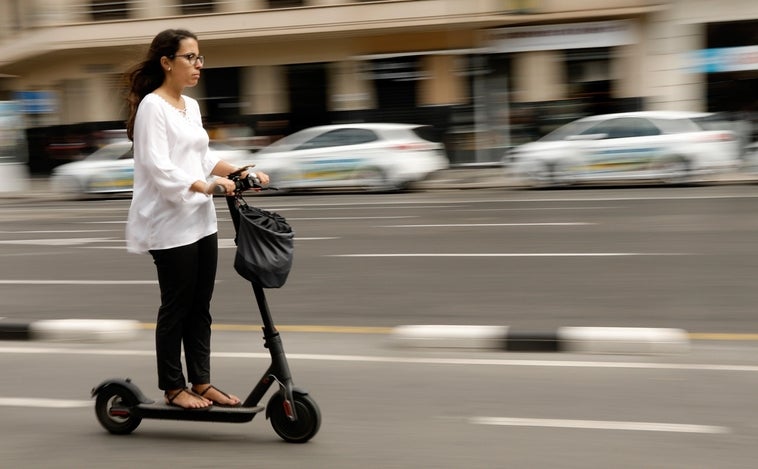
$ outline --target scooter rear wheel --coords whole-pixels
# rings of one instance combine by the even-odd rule
[[[287,415],[283,394],[278,392],[271,397],[268,403],[268,414],[274,431],[284,440],[291,443],[304,443],[310,440],[319,431],[321,420],[321,416],[319,408],[315,401],[308,395],[297,393],[293,395],[294,401],[293,406],[296,412],[297,420],[293,422]]]
[[[141,422],[142,418],[134,413],[131,408],[138,404],[138,400],[133,394],[123,387],[117,386],[107,386],[98,393],[95,405],[95,410],[99,423],[108,431],[113,434],[128,434],[135,430]]]

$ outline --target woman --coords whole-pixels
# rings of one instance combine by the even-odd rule
[[[198,102],[182,93],[184,88],[197,85],[204,62],[196,36],[186,30],[165,30],[153,39],[145,60],[128,72],[130,116],[127,122],[127,134],[134,143],[134,189],[126,229],[127,248],[131,253],[151,253],[157,269],[161,298],[156,327],[156,350],[159,388],[165,392],[165,403],[187,409],[206,409],[211,405],[232,406],[241,405],[238,397],[224,393],[210,383],[211,302],[217,265],[217,220],[212,195],[219,185],[230,196],[236,186],[226,176],[238,168],[220,160],[208,151],[209,136],[203,127]],[[183,375],[181,359],[182,344],[186,357],[187,378]],[[264,185],[268,183],[268,175],[259,172],[257,176]],[[188,380],[193,386],[187,389]]]

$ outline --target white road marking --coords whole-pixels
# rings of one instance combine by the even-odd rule
[[[110,232],[115,230],[108,230],[101,229],[97,230],[39,230],[17,231],[0,231],[0,234],[42,234],[65,233],[74,233],[97,232]]]
[[[93,243],[114,242],[113,238],[60,238],[56,239],[34,239],[12,240],[1,240],[0,244],[11,245],[28,245],[51,246],[73,246]]]
[[[326,203],[302,203],[295,205],[278,205],[274,203],[263,208],[273,211],[286,209],[303,209],[313,207],[331,208],[338,207],[372,207],[383,206],[390,209],[396,209],[406,206],[412,207],[416,205],[436,206],[493,203],[522,203],[565,202],[595,202],[593,203],[620,201],[644,201],[667,200],[708,200],[731,199],[751,199],[758,198],[758,194],[710,195],[678,196],[657,196],[653,194],[642,196],[576,197],[567,196],[559,198],[508,198],[486,199],[447,199],[431,200],[427,199],[415,200],[393,200],[391,206],[385,201],[342,202]]]
[[[607,257],[630,256],[678,256],[693,255],[689,253],[657,253],[613,252],[584,253],[580,252],[574,253],[563,253],[557,252],[555,253],[386,253],[382,254],[376,253],[342,254],[329,255],[326,257],[350,257],[354,258],[385,257]]]
[[[421,224],[399,225],[386,225],[380,227],[389,228],[421,228],[452,227],[508,227],[531,226],[573,226],[594,225],[597,223],[577,222],[537,222],[533,223],[481,223],[459,224]]]
[[[481,212],[504,211],[542,211],[549,210],[547,211],[564,210],[593,210],[618,209],[621,207],[615,206],[592,206],[582,207],[577,206],[573,207],[534,207],[512,208],[484,208],[480,209],[464,208],[457,208],[450,211],[465,212]]]
[[[125,225],[126,224],[126,220],[119,220],[117,221],[86,221],[80,222],[78,223],[87,224],[121,224]]]
[[[34,398],[4,398],[0,397],[0,407],[19,407],[50,408],[75,408],[90,407],[94,406],[93,401],[56,399]]]
[[[233,239],[229,238],[221,238],[218,242],[219,249],[237,248]],[[341,239],[338,237],[299,237],[295,236],[294,241],[305,241],[326,240],[330,240]],[[95,246],[94,249],[104,248],[99,246]],[[125,249],[123,246],[119,249]]]
[[[416,216],[356,216],[354,217],[297,217],[287,218],[288,221],[306,221],[335,220],[363,220],[386,219],[396,219],[419,218]]]
[[[731,432],[730,428],[719,426],[648,422],[618,421],[578,420],[496,417],[473,417],[468,419],[469,423],[480,425],[535,427],[562,428],[604,430],[643,431],[663,432],[686,433],[723,434]]]
[[[718,372],[737,372],[758,373],[758,365],[703,364],[693,363],[664,363],[554,360],[446,358],[401,357],[383,356],[317,354],[287,353],[288,358],[298,360],[344,362],[445,365],[458,366],[544,367],[551,368],[593,368],[699,371]],[[154,350],[99,349],[91,348],[84,349],[59,347],[41,347],[37,346],[23,347],[0,346],[0,354],[29,354],[109,356],[154,356]],[[222,359],[259,359],[270,360],[270,354],[263,352],[212,352],[212,357]]]
[[[19,280],[0,280],[0,285],[151,285],[158,284],[157,280],[27,280],[21,279]]]

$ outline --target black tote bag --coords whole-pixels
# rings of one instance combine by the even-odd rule
[[[239,223],[237,237],[237,248],[234,263],[234,267],[239,275],[251,282],[265,288],[278,288],[284,285],[291,269],[294,250],[294,232],[282,215],[251,206],[244,205],[239,207]]]

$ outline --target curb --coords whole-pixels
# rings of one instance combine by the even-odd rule
[[[126,341],[135,339],[140,328],[138,321],[126,320],[95,320],[74,319],[23,321],[0,320],[0,340],[25,340],[58,341],[101,342],[109,342]]]
[[[561,327],[551,332],[539,332],[533,333],[513,331],[507,326],[437,325],[405,325],[392,328],[391,339],[395,344],[402,347],[423,348],[451,348],[484,349],[523,352],[562,352],[585,353],[630,354],[682,353],[689,351],[689,338],[687,332],[681,329],[664,328],[614,327]]]

